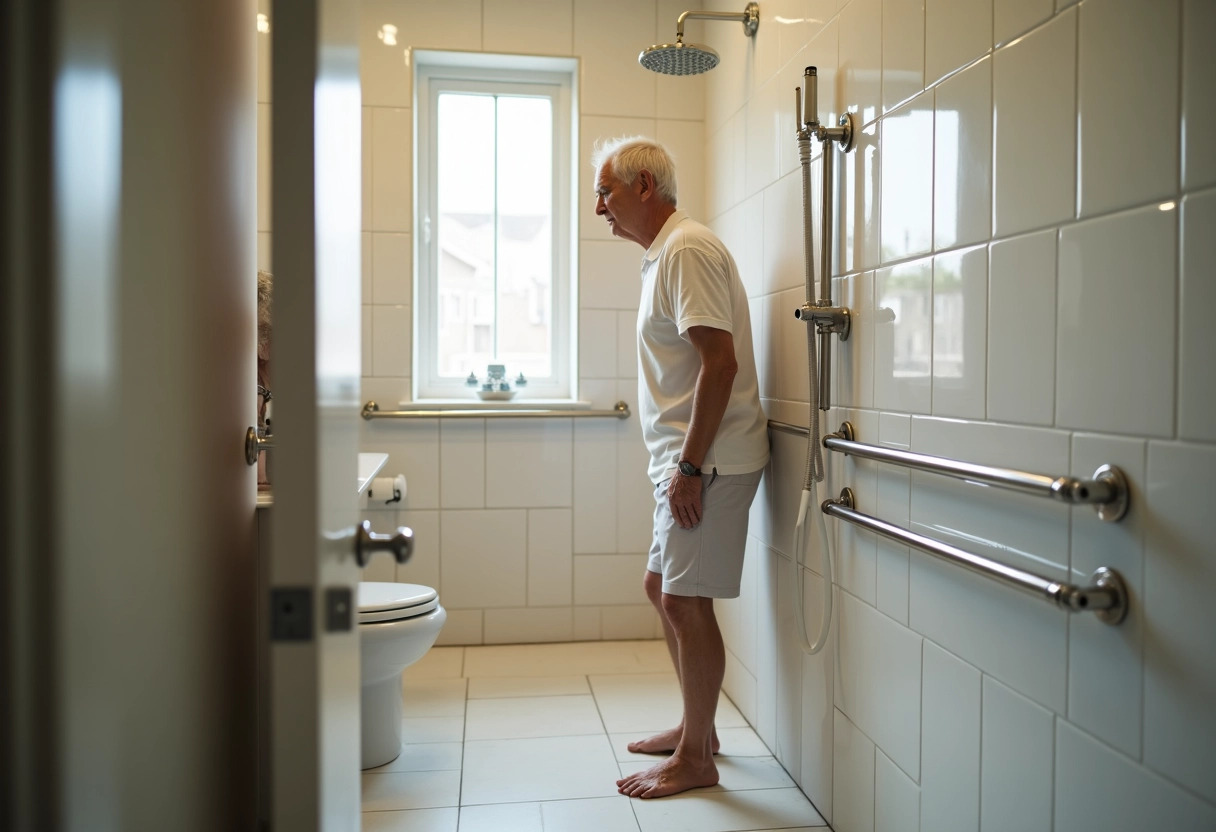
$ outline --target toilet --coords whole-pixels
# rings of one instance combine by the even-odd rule
[[[422,585],[381,582],[361,582],[358,586],[358,624],[361,660],[361,769],[367,769],[385,764],[398,757],[401,747],[402,694],[402,673],[405,668],[422,658],[435,642],[446,620],[446,612],[440,604],[436,590]]]

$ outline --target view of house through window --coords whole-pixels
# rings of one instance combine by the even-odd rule
[[[437,183],[438,199],[438,300],[440,308],[436,358],[439,376],[465,378],[470,372],[481,373],[491,363],[505,364],[513,374],[521,372],[528,377],[550,377],[552,370],[552,310],[553,188],[552,107],[549,98],[443,92],[438,99]]]

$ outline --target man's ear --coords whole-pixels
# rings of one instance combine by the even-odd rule
[[[654,177],[653,173],[646,169],[642,169],[637,175],[637,181],[640,185],[639,196],[643,201],[648,199],[653,196],[656,190]]]

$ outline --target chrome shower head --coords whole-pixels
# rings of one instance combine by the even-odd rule
[[[759,24],[759,6],[754,2],[749,2],[742,13],[686,11],[679,15],[677,22],[676,40],[674,44],[655,45],[643,50],[638,57],[639,64],[646,69],[668,75],[684,76],[704,73],[716,67],[720,60],[718,54],[710,47],[699,44],[687,44],[683,43],[684,23],[687,18],[734,21],[741,22],[746,36],[754,36]]]
[[[645,68],[665,75],[684,76],[704,73],[716,67],[720,60],[718,54],[710,47],[698,44],[685,44],[677,38],[676,44],[667,44],[655,45],[643,50],[638,57],[639,64]]]

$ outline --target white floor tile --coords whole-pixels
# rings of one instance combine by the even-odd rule
[[[465,647],[434,647],[426,653],[422,659],[407,668],[405,672],[405,680],[428,678],[447,678],[452,679],[461,677],[464,663]]]
[[[638,832],[639,828],[632,809],[629,798],[619,795],[615,797],[578,800],[552,801],[540,804],[543,821],[543,832]]]
[[[652,673],[671,669],[671,662],[663,641],[573,643],[479,647],[466,648],[464,675],[469,678],[492,677],[551,676],[557,671],[567,674],[609,674]]]
[[[361,822],[362,832],[457,832],[458,809],[454,807],[444,808],[408,810],[398,811],[377,811],[363,812]]]
[[[403,717],[463,717],[465,712],[465,703],[467,683],[466,679],[426,678],[421,679],[406,677],[403,682]]]
[[[606,676],[593,676],[589,679],[604,723],[610,733],[643,732],[655,732],[676,726],[681,718],[683,707],[678,681],[673,673]],[[724,694],[720,697],[715,720],[717,727],[747,727],[747,722]]]
[[[766,747],[751,727],[722,728],[718,727],[718,734],[721,745],[719,756],[746,757],[765,757],[772,756],[772,752]],[[643,738],[634,733],[610,734],[609,738],[619,762],[656,760],[658,755],[629,752],[627,747],[629,743]]]
[[[460,813],[459,832],[543,832],[540,803],[523,803],[499,804],[461,807]]]
[[[591,692],[585,676],[548,676],[538,677],[475,678],[469,680],[468,699],[476,699],[572,695],[587,694]]]
[[[463,740],[464,718],[460,717],[407,717],[402,719],[402,738],[404,743],[434,743],[459,742]]]
[[[403,742],[400,755],[392,761],[382,766],[365,770],[369,773],[374,772],[382,773],[389,772],[421,771],[459,771],[461,767],[463,747],[460,742],[422,743],[413,743]]]
[[[642,832],[744,832],[748,830],[766,830],[787,827],[827,826],[816,810],[797,788],[746,791],[716,792],[701,789],[657,800],[635,800],[632,805]]]
[[[461,775],[459,771],[441,771],[437,772],[420,772],[366,773],[361,775],[362,809],[368,811],[454,807],[459,804]]]
[[[793,788],[795,784],[779,763],[772,756],[760,757],[731,757],[719,756],[714,759],[719,771],[719,784],[703,790],[713,792]],[[622,777],[648,769],[662,759],[648,761],[636,760],[619,762]]]
[[[593,697],[585,696],[561,696],[474,700],[469,702],[466,720],[466,740],[512,739],[600,734],[604,731]]]
[[[606,735],[550,738],[471,741],[466,743],[461,800],[462,805],[471,805],[521,801],[553,800],[612,796],[617,793],[615,782],[621,776]]]

